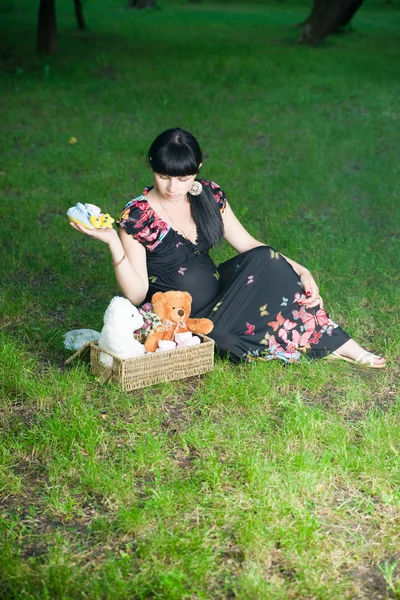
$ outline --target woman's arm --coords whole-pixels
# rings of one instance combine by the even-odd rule
[[[242,253],[257,247],[265,245],[250,235],[234,214],[228,202],[226,202],[225,209],[222,214],[222,218],[224,227],[224,238],[238,253]]]
[[[146,259],[146,252],[145,247],[120,228],[119,235],[119,239],[122,250],[118,256],[118,250],[116,247],[117,256],[117,260],[113,259],[114,268],[117,281],[125,297],[129,299],[135,305],[141,304],[145,299],[149,286]],[[118,263],[124,252],[126,258],[119,264]],[[110,246],[111,254],[114,258],[113,250]]]
[[[145,248],[124,231],[120,229],[120,235],[113,229],[98,229],[90,230],[74,223],[70,223],[73,228],[108,245],[111,253],[111,258],[114,269],[117,282],[124,296],[130,300],[133,304],[137,305],[143,302],[146,296],[149,287],[148,280]]]
[[[227,242],[230,243],[237,252],[242,253],[257,247],[266,245],[257,240],[252,236],[247,231],[234,214],[228,202],[222,215],[224,227],[224,237]],[[292,267],[299,277],[306,293],[310,292],[307,299],[302,302],[307,308],[322,303],[316,301],[319,291],[314,279],[308,269],[296,262],[283,255],[285,259]]]

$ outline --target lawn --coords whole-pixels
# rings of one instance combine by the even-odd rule
[[[0,600],[273,599],[400,599],[400,410],[398,386],[400,367],[399,294],[400,241],[399,164],[400,106],[399,56],[400,5],[369,0],[356,16],[352,35],[330,37],[320,49],[298,46],[294,25],[306,17],[310,5],[296,1],[238,4],[160,0],[159,10],[124,11],[122,0],[89,1],[84,5],[90,32],[76,31],[71,0],[58,5],[59,49],[56,55],[39,59],[34,55],[36,8],[29,0],[1,2],[0,109],[0,432]],[[65,367],[64,333],[77,327],[101,329],[103,312],[117,290],[108,249],[70,229],[64,212],[78,201],[96,203],[116,218],[127,200],[139,194],[152,178],[143,158],[157,133],[177,125],[196,134],[206,155],[201,175],[222,185],[234,210],[252,234],[312,270],[331,316],[359,341],[388,359],[385,371],[361,369],[343,362],[259,363],[236,366],[217,358],[214,370],[204,376],[129,393],[96,383],[84,361]],[[212,253],[218,263],[234,254],[225,244]]]

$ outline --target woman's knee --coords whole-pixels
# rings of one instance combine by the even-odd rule
[[[248,255],[250,256],[255,255],[266,255],[271,256],[271,253],[276,251],[271,247],[262,245],[264,246],[258,246],[249,250],[244,253],[243,252],[243,256]]]

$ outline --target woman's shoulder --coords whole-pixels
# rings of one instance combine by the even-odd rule
[[[146,199],[146,195],[149,188],[145,188],[142,194],[129,201],[126,205],[121,213],[119,220],[117,220],[117,226],[122,228],[127,233],[131,235],[138,241],[145,245],[149,250],[153,250],[168,232],[170,226],[160,219],[156,215]]]
[[[198,178],[198,180],[202,185],[210,188],[213,192],[218,192],[220,189],[221,191],[221,186],[217,183],[215,181],[206,179]]]
[[[219,207],[221,212],[223,212],[225,208],[227,200],[226,195],[222,188],[221,188],[219,184],[211,180],[199,179],[198,181],[205,187],[209,189],[213,196]]]
[[[144,212],[149,212],[151,209],[146,197],[149,188],[145,188],[143,192],[139,195],[127,202],[127,203],[121,213],[119,221],[135,217]]]

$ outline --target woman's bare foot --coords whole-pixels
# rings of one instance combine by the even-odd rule
[[[384,358],[373,354],[367,351],[363,348],[354,340],[350,339],[344,344],[336,350],[334,354],[339,357],[343,357],[343,359],[349,359],[358,363],[377,368],[381,368],[385,366],[386,362]]]

